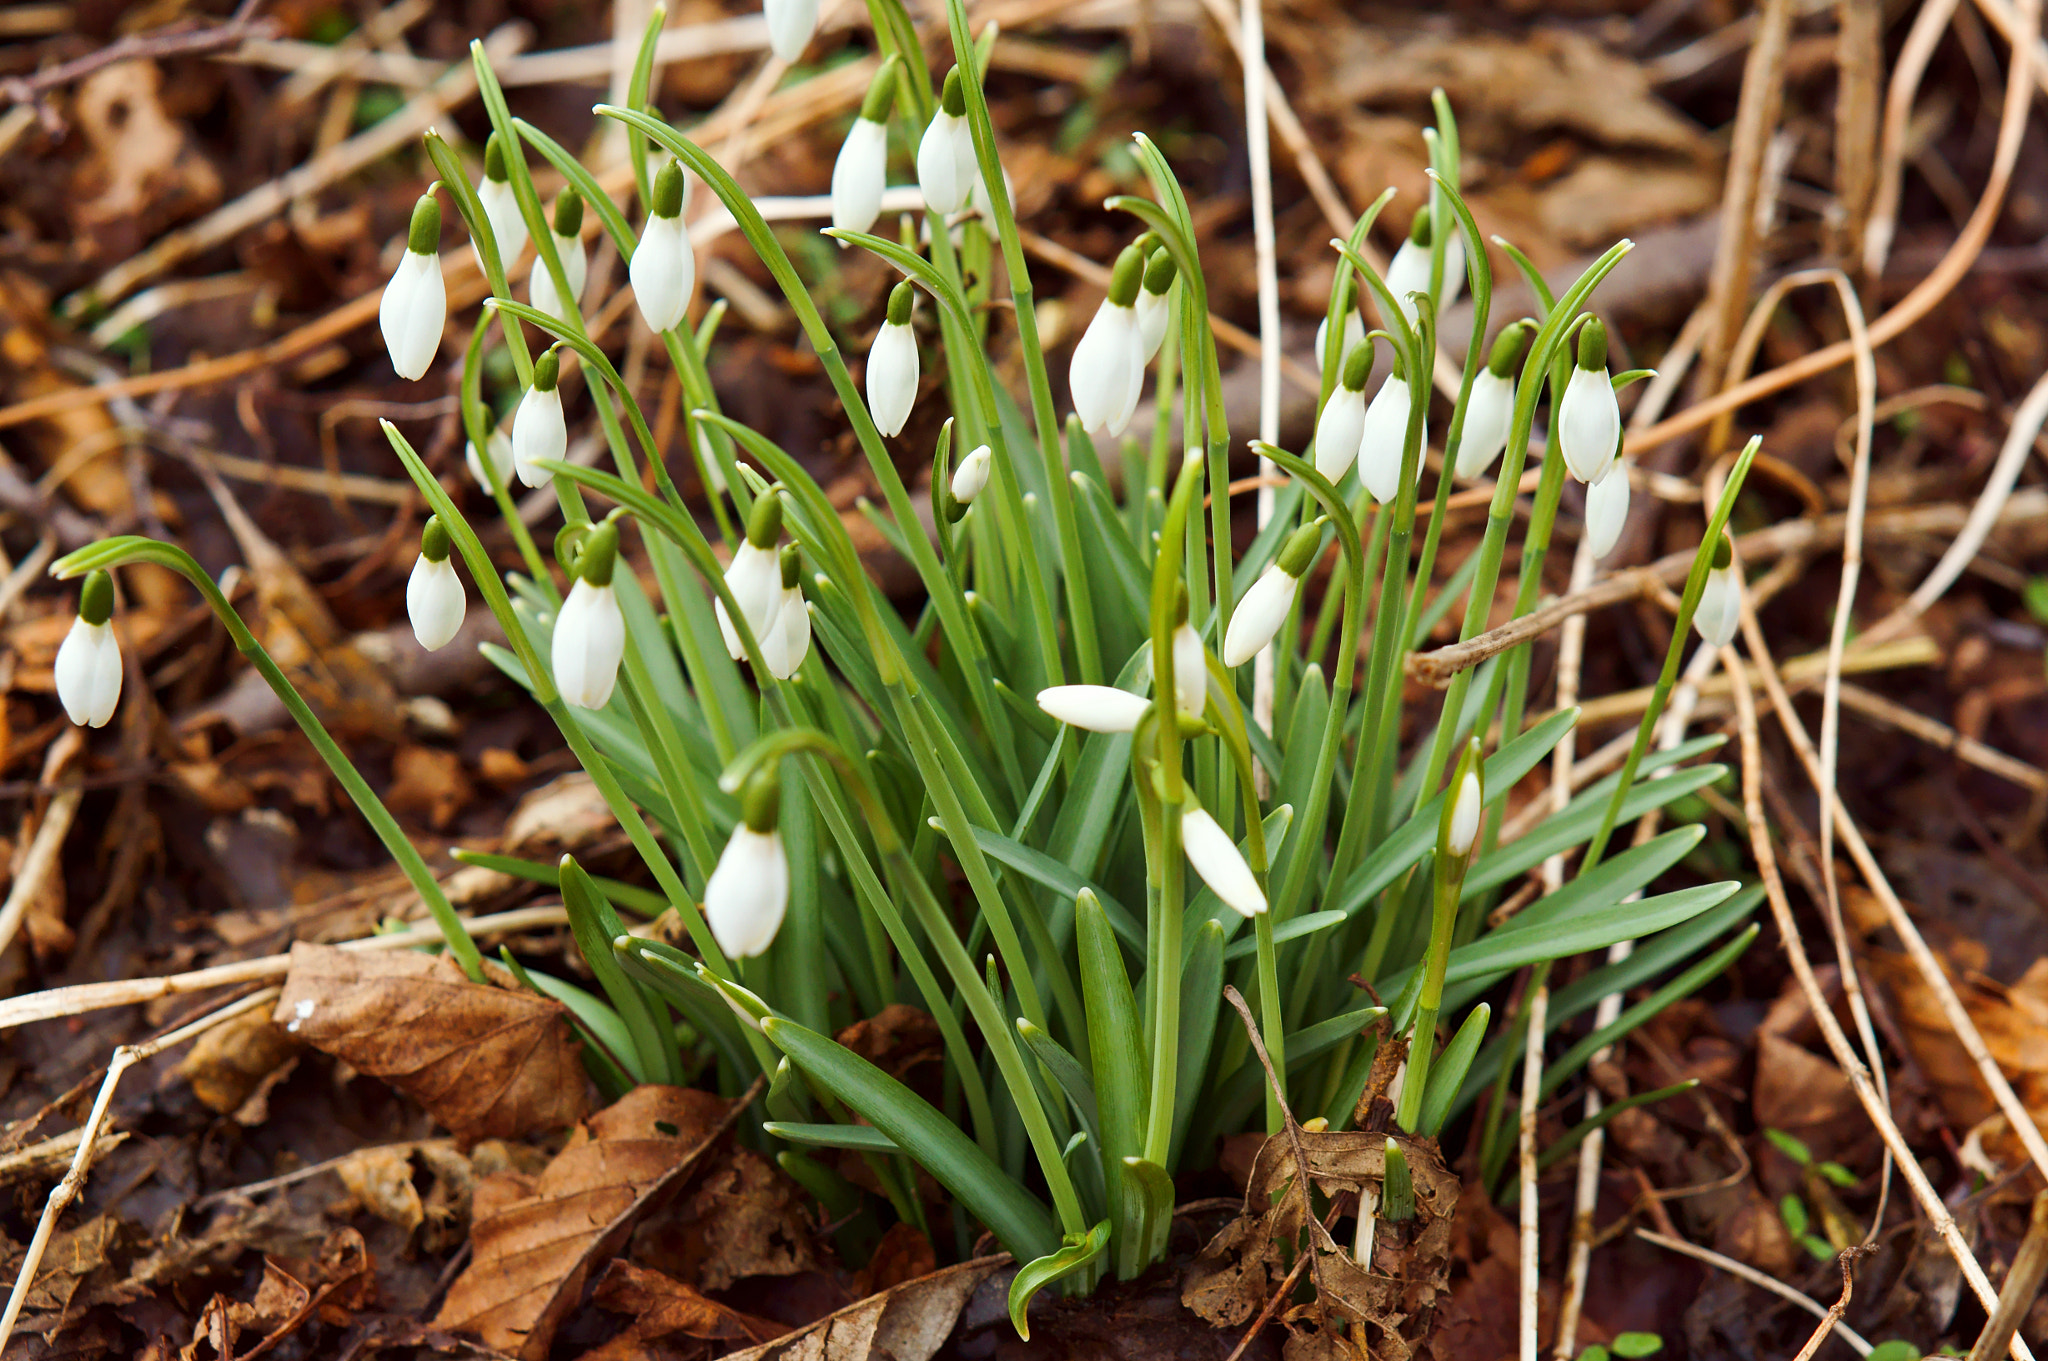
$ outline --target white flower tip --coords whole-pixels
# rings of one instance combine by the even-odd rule
[[[1209,813],[1198,806],[1189,806],[1182,815],[1182,834],[1184,851],[1204,883],[1227,905],[1247,918],[1263,915],[1268,909],[1268,900],[1237,847]]]
[[[1106,733],[1132,732],[1150,704],[1145,698],[1110,686],[1076,684],[1051,687],[1039,692],[1036,698],[1041,709],[1056,720],[1090,731]]]
[[[1476,772],[1468,770],[1460,783],[1453,809],[1447,847],[1452,855],[1462,856],[1469,853],[1476,839],[1483,809],[1483,800],[1481,782]]]

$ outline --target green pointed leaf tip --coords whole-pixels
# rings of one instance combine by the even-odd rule
[[[1028,1310],[1031,1301],[1045,1286],[1086,1267],[1101,1257],[1111,1240],[1111,1222],[1105,1218],[1083,1234],[1065,1234],[1060,1251],[1024,1264],[1013,1279],[1008,1298],[1009,1315],[1020,1340],[1029,1341]]]
[[[89,625],[101,625],[106,623],[112,614],[115,598],[111,575],[105,570],[95,570],[88,575],[81,590],[78,614],[80,619]]]
[[[666,220],[678,217],[682,209],[684,182],[682,166],[672,157],[658,173],[653,185],[651,206],[654,217]]]
[[[1587,371],[1602,371],[1606,368],[1608,346],[1606,328],[1599,318],[1595,317],[1588,320],[1581,329],[1577,343],[1577,368]]]
[[[452,546],[451,536],[438,515],[431,515],[423,527],[421,542],[421,556],[431,562],[439,563],[447,560]]]
[[[437,201],[431,192],[419,198],[414,208],[409,225],[407,250],[412,254],[433,255],[438,253],[441,228],[441,212]]]

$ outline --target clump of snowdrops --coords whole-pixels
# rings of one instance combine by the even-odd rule
[[[1463,599],[1462,638],[1486,628],[1514,525],[1522,525],[1517,613],[1533,609],[1568,478],[1587,484],[1584,532],[1602,554],[1616,542],[1629,497],[1616,389],[1592,292],[1629,248],[1618,243],[1558,298],[1512,247],[1542,306],[1489,334],[1493,257],[1459,196],[1456,125],[1439,97],[1431,190],[1383,277],[1362,252],[1390,190],[1345,239],[1318,346],[1323,394],[1311,451],[1256,448],[1287,480],[1246,551],[1233,552],[1229,438],[1201,260],[1183,192],[1157,146],[1134,139],[1151,194],[1109,200],[1134,226],[1101,306],[1074,349],[1062,422],[980,73],[987,56],[950,0],[953,68],[935,81],[899,0],[873,0],[882,64],[834,167],[830,235],[901,272],[857,381],[788,254],[735,181],[647,105],[657,10],[626,103],[596,109],[625,128],[641,225],[556,141],[511,114],[480,47],[473,54],[493,129],[476,184],[450,144],[426,135],[439,183],[420,200],[379,316],[394,369],[415,380],[435,369],[447,323],[440,201],[452,203],[490,286],[459,369],[468,469],[484,501],[444,488],[395,424],[383,429],[430,508],[406,604],[424,647],[455,638],[474,588],[509,640],[489,656],[548,711],[644,863],[651,890],[559,865],[467,856],[559,887],[596,991],[517,967],[520,980],[566,1002],[600,1088],[693,1081],[733,1094],[766,1077],[760,1137],[856,1240],[881,1209],[814,1150],[853,1149],[896,1215],[970,1243],[983,1228],[1022,1262],[1012,1315],[1041,1287],[1134,1276],[1164,1253],[1177,1173],[1209,1164],[1219,1135],[1280,1127],[1282,1110],[1222,989],[1251,997],[1288,1107],[1345,1128],[1381,1043],[1412,1045],[1394,1108],[1400,1138],[1432,1138],[1497,1083],[1479,1138],[1485,1176],[1505,1165],[1504,1086],[1515,1025],[1494,1026],[1484,994],[1518,969],[1638,940],[1629,959],[1593,968],[1550,1004],[1558,1028],[1603,996],[1676,973],[1649,1001],[1549,1065],[1552,1089],[1618,1034],[1726,967],[1756,896],[1713,882],[1643,896],[1704,834],[1688,825],[1608,857],[1614,828],[1719,779],[1702,740],[1650,755],[1648,739],[1693,622],[1713,646],[1731,633],[1737,593],[1723,528],[1754,447],[1739,460],[1701,543],[1662,680],[1624,767],[1503,843],[1505,796],[1574,725],[1576,711],[1540,712],[1526,643],[1456,676],[1440,704],[1409,714],[1400,659]],[[768,268],[815,349],[884,498],[874,521],[919,574],[924,601],[908,619],[871,582],[835,508],[789,452],[721,413],[705,368],[723,309],[688,323],[696,265],[684,214],[689,183],[717,196]],[[87,579],[56,682],[74,722],[105,723],[122,682],[110,569],[151,560],[186,574],[282,698],[417,888],[459,964],[480,981],[481,956],[414,847],[195,562],[173,545],[123,537],[72,553],[54,571]],[[679,494],[637,401],[587,330],[585,219],[610,236],[687,400],[681,443],[709,494],[709,530]],[[936,1104],[833,1041],[836,1030],[902,1001],[931,1013],[946,1057]],[[1415,535],[1441,312],[1469,289],[1475,314],[1419,547]],[[1442,504],[1457,478],[1496,481],[1481,545],[1437,579]],[[950,411],[929,458],[930,531],[891,449],[921,399]],[[897,238],[875,234],[894,142],[913,156],[927,212]],[[1493,925],[1498,899],[1546,857],[1577,855],[1564,886]],[[543,553],[512,504],[512,482],[557,493],[563,527]],[[569,462],[566,405],[581,389],[613,466]],[[509,438],[484,401],[485,355],[501,346],[518,380]],[[500,574],[472,524],[479,507],[509,530],[524,570]],[[1006,391],[986,358],[997,317],[1023,361],[1026,391]],[[801,51],[816,5],[775,5],[777,51]],[[1542,408],[1551,450],[1524,516],[1515,503]],[[622,916],[673,912],[687,948],[627,933]],[[950,1224],[929,1225],[913,1163],[956,1197]],[[1271,724],[1251,721],[1261,666],[1270,665]],[[529,240],[538,255],[523,291],[506,272]],[[544,204],[528,159],[537,155],[561,184]],[[1149,375],[1158,420],[1129,429]]]

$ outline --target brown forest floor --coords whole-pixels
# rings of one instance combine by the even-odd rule
[[[477,139],[487,125],[460,72],[473,35],[511,57],[610,41],[611,7],[476,0],[274,0],[233,21],[222,3],[81,1],[0,8],[0,868],[0,999],[69,984],[155,978],[362,935],[420,908],[284,713],[183,584],[142,569],[123,574],[130,683],[115,724],[81,739],[54,702],[50,663],[75,606],[41,571],[52,555],[120,531],[174,537],[218,576],[438,866],[451,846],[578,854],[598,872],[631,874],[616,828],[552,781],[574,767],[550,725],[463,641],[429,658],[406,630],[402,590],[424,512],[375,423],[409,417],[429,462],[466,495],[451,365],[417,385],[394,379],[372,323],[387,250],[430,172],[416,133],[435,121]],[[1332,275],[1327,240],[1388,183],[1419,202],[1430,88],[1444,86],[1459,116],[1474,212],[1554,272],[1626,235],[1640,246],[1600,295],[1628,364],[1653,364],[1793,270],[1846,261],[1881,343],[1859,627],[1899,607],[1961,530],[2048,355],[2048,137],[2035,117],[1983,238],[1968,227],[1993,176],[2010,55],[1994,0],[1955,9],[1889,143],[1880,122],[1919,4],[1800,4],[1782,44],[1736,0],[1347,5],[1290,0],[1268,7],[1269,59],[1307,138],[1275,137],[1276,219],[1289,355],[1303,360]],[[270,1025],[268,1001],[125,1072],[81,1196],[58,1223],[8,1356],[301,1357],[480,1351],[427,1325],[472,1254],[472,1189],[494,1171],[540,1172],[552,1147],[454,1143],[415,1104]],[[1862,1240],[1878,1212],[1882,1149],[1767,922],[1761,942],[1704,992],[1667,1010],[1597,1076],[1610,1091],[1701,1080],[1696,1095],[1628,1114],[1612,1127],[1580,1344],[1651,1330],[1672,1358],[1792,1358],[1815,1320],[1732,1273],[1640,1238],[1642,1228],[1724,1254],[1829,1305],[1844,1288],[1834,1249]],[[2048,1124],[2048,459],[2025,459],[1967,571],[1843,682],[1839,794],[2025,1106]],[[858,1272],[839,1263],[809,1201],[695,1109],[705,1145],[632,1183],[669,1203],[596,1254],[552,1240],[530,1289],[562,1296],[552,1356],[718,1356],[897,1285],[893,1317],[929,1324],[949,1355],[1228,1356],[1245,1330],[1209,1331],[1181,1308],[1169,1273],[1050,1314],[1028,1350],[1009,1333],[986,1264],[937,1275],[930,1244],[897,1234]],[[1139,180],[1124,137],[1151,131],[1191,189],[1217,313],[1255,331],[1253,236],[1232,0],[985,0],[973,12],[1002,24],[990,88],[1025,226],[1048,244],[1036,271],[1056,368],[1103,285],[1058,252],[1107,260],[1125,233],[1098,205]],[[1767,455],[1737,529],[1819,525],[1769,558],[1761,625],[1811,730],[1839,583],[1857,397],[1851,367],[1766,384],[1717,431],[1694,405],[1746,373],[1773,373],[1851,335],[1833,289],[1805,287],[1775,312],[1741,373],[1687,378],[1639,456],[1655,477],[1610,568],[1643,565],[1696,543],[1703,453],[1761,432]],[[1839,840],[1845,944],[1870,997],[1896,1124],[1996,1285],[2014,1260],[2040,1180]],[[819,194],[869,69],[862,7],[833,4],[806,66],[770,90],[753,44],[668,65],[659,100],[669,115],[716,118],[712,149],[758,194]],[[11,1283],[115,1048],[163,1035],[235,998],[216,990],[12,1028],[0,1043],[0,1278]],[[702,256],[706,288],[732,304],[712,365],[726,411],[802,451],[858,533],[867,475],[816,366],[737,235]],[[1968,1348],[1985,1315],[1896,1175],[1845,1317],[1864,1337]],[[1519,1249],[1513,1220],[1468,1195],[1431,1355],[1473,1361],[1515,1355]],[[1761,691],[1760,783],[1816,983],[1849,1026],[1817,865],[1820,804]],[[1631,724],[1669,640],[1668,591],[1646,579],[1587,619],[1588,750]],[[597,53],[579,80],[511,85],[512,108],[573,148],[588,142],[610,59]],[[1575,1160],[1544,1177],[1539,1268],[1546,1350],[1564,1272]],[[824,286],[827,318],[863,341],[881,318],[885,270],[854,252]],[[1709,797],[1710,852],[1755,878],[1739,786]],[[509,912],[543,896],[474,869],[454,879],[464,912]],[[574,946],[544,913],[519,952],[573,974]],[[1947,287],[1903,335],[1878,321],[1934,273]],[[1846,1187],[1801,1171],[1767,1127],[1849,1170]],[[1183,1232],[1190,1249],[1229,1215],[1222,1174]],[[1764,203],[1739,242],[1720,232],[1730,186]],[[1288,382],[1282,442],[1304,441],[1315,395]],[[1701,696],[1697,731],[1738,728],[1726,684]],[[671,25],[705,25],[750,5],[675,0]],[[1811,1204],[1817,1252],[1786,1231],[1784,1196]],[[674,380],[653,377],[642,398],[673,432]],[[1546,1138],[1579,1119],[1580,1088],[1542,1112]],[[1256,409],[1255,363],[1226,349],[1230,380]],[[1446,564],[1479,534],[1477,506],[1452,521]],[[1841,36],[1840,17],[1877,19],[1880,45]],[[622,293],[599,325],[638,333]],[[2048,1343],[2048,1299],[2018,1329]],[[649,373],[637,333],[624,371]],[[1275,1327],[1247,1355],[1278,1354]]]

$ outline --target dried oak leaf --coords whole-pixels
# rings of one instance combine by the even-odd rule
[[[623,1260],[614,1260],[599,1279],[593,1291],[593,1302],[603,1309],[633,1317],[625,1331],[583,1357],[583,1361],[626,1361],[651,1354],[643,1344],[678,1335],[708,1341],[761,1343],[788,1331],[782,1324],[752,1316],[719,1303],[674,1278]]]
[[[542,1361],[557,1327],[579,1297],[592,1266],[618,1250],[641,1215],[685,1177],[742,1107],[704,1092],[650,1084],[635,1089],[576,1128],[564,1149],[537,1175],[503,1171],[479,1180],[473,1196],[472,1262],[452,1286],[432,1326],[473,1334],[495,1349]]]
[[[1006,1253],[963,1262],[872,1295],[784,1337],[727,1357],[725,1361],[928,1361],[951,1336],[961,1312],[978,1287],[1011,1260]]]
[[[287,979],[273,1017],[297,1038],[383,1081],[417,1101],[464,1143],[486,1137],[514,1137],[573,1124],[588,1110],[587,1083],[563,1006],[547,998],[469,982],[451,959],[409,952],[361,953],[299,942],[293,946]]]
[[[632,1258],[701,1290],[718,1291],[750,1276],[790,1276],[816,1267],[812,1229],[799,1200],[799,1187],[774,1165],[752,1150],[732,1147],[709,1164],[688,1195],[649,1216],[633,1236]]]

